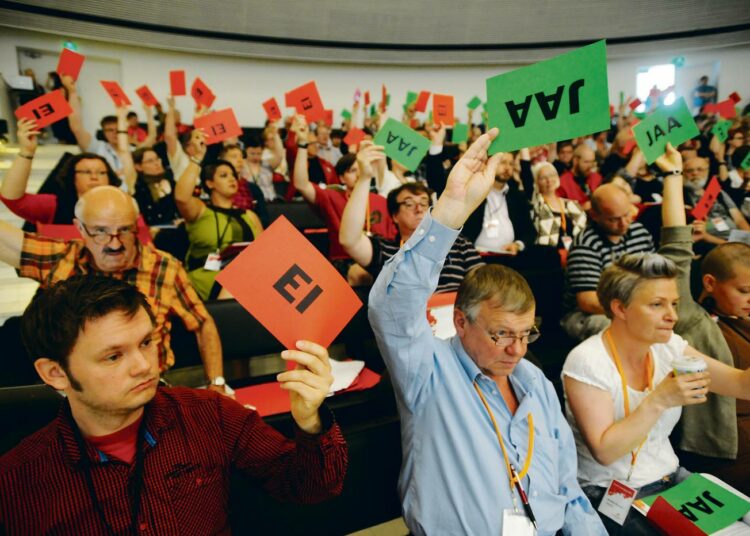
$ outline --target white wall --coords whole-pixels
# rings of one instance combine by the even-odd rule
[[[75,38],[82,54],[120,61],[122,74],[121,82],[135,105],[139,100],[133,90],[145,82],[160,99],[168,94],[168,70],[186,68],[189,84],[195,76],[200,76],[218,96],[214,108],[233,107],[240,123],[246,126],[261,126],[266,118],[260,103],[274,95],[282,108],[284,92],[315,78],[325,105],[336,112],[335,123],[340,121],[338,114],[342,108],[350,108],[354,89],[370,90],[373,100],[380,101],[380,86],[384,82],[392,96],[391,113],[398,116],[407,91],[427,90],[455,95],[459,117],[465,116],[464,105],[474,94],[484,98],[486,78],[518,67],[514,65],[470,67],[418,67],[338,65],[317,63],[268,61],[227,56],[211,56],[133,46],[128,47]],[[750,46],[695,51],[661,50],[659,43],[655,43],[653,56],[614,60],[609,63],[610,102],[617,103],[620,89],[627,94],[635,93],[635,76],[639,67],[670,62],[675,55],[685,55],[686,66],[705,65],[718,61],[720,66],[720,99],[736,90],[743,96],[750,96],[750,72],[748,61]],[[65,37],[48,34],[2,28],[0,35],[0,73],[16,74],[18,69],[17,46],[48,51],[59,51]],[[84,119],[88,128],[95,128],[100,117],[112,110],[85,109]],[[192,99],[188,97],[178,98],[178,106],[188,121],[191,116]],[[0,116],[10,117],[7,109],[0,108]],[[85,63],[81,76],[87,76]],[[681,89],[689,93],[690,87]]]

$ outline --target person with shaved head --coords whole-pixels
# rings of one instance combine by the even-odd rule
[[[589,226],[576,237],[569,253],[565,305],[568,312],[561,321],[563,327],[570,336],[579,340],[583,340],[603,330],[610,324],[597,297],[596,291],[602,271],[626,253],[654,252],[654,242],[648,230],[638,222],[633,222],[633,205],[628,195],[619,187],[611,183],[600,186],[592,195]]]
[[[172,367],[175,360],[170,344],[171,316],[178,316],[189,330],[195,332],[206,375],[212,389],[225,393],[221,345],[216,326],[190,283],[182,265],[172,256],[156,249],[150,244],[141,244],[137,238],[136,221],[138,217],[138,207],[132,197],[114,186],[99,186],[89,190],[80,197],[75,207],[75,223],[83,238],[68,241],[48,238],[25,232],[5,222],[0,222],[0,260],[18,269],[20,276],[37,280],[43,289],[75,275],[90,274],[108,276],[123,280],[139,289],[145,296],[154,312],[156,341],[159,349],[159,366],[162,373]]]
[[[572,165],[571,169],[563,173],[560,177],[560,185],[557,191],[557,195],[564,198],[577,201],[585,210],[589,210],[589,204],[592,193],[602,184],[602,177],[596,170],[596,156],[594,151],[590,147],[585,144],[580,144],[574,151],[572,161]]]

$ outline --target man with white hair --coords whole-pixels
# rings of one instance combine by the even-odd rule
[[[99,186],[86,192],[76,204],[74,221],[83,239],[64,241],[27,233],[0,220],[0,260],[18,269],[21,276],[37,280],[43,288],[75,275],[92,274],[111,276],[136,286],[146,297],[155,314],[155,333],[159,349],[159,366],[162,373],[172,367],[175,360],[170,344],[171,315],[179,316],[188,330],[195,332],[206,375],[212,389],[224,393],[226,389],[223,373],[221,342],[215,324],[192,286],[181,264],[172,256],[156,249],[150,244],[141,244],[137,239],[137,226],[138,208],[132,197],[114,186]]]

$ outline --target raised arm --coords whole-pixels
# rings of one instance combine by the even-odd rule
[[[291,129],[295,134],[297,142],[297,151],[294,164],[293,175],[293,185],[301,194],[308,203],[315,203],[316,197],[316,191],[309,179],[307,142],[308,138],[309,130],[305,117],[301,115],[296,115],[292,124]]]
[[[176,156],[177,148],[179,142],[176,124],[175,101],[174,97],[170,96],[167,99],[168,108],[165,116],[164,133],[164,140],[166,144],[168,157],[172,159]]]
[[[132,195],[135,191],[135,183],[137,176],[130,150],[130,144],[127,132],[128,129],[127,116],[128,111],[126,106],[116,106],[117,126],[117,152],[122,164],[122,177],[127,187],[127,191]]]
[[[205,134],[199,131],[195,134],[191,143],[195,144],[196,150],[195,156],[190,158],[190,161],[187,167],[176,183],[174,193],[177,208],[183,218],[188,222],[193,222],[199,218],[205,206],[201,200],[193,195],[194,189],[201,170],[200,163],[206,155]]]
[[[373,248],[370,238],[363,233],[363,225],[365,221],[371,179],[374,174],[373,165],[374,161],[385,162],[385,156],[382,146],[373,145],[371,141],[363,141],[357,154],[357,159],[359,170],[358,180],[352,190],[342,215],[339,233],[339,242],[352,259],[362,266],[367,267],[372,262]]]
[[[5,198],[11,200],[19,199],[25,195],[33,159],[37,148],[37,137],[39,132],[36,128],[36,122],[25,119],[18,120],[18,132],[17,134],[20,150],[13,162],[4,179],[0,188],[0,195]]]
[[[72,109],[72,113],[68,117],[69,126],[75,137],[78,145],[81,151],[87,152],[92,140],[92,134],[87,131],[83,125],[80,98],[77,92],[76,82],[69,75],[62,75],[61,80],[68,93],[68,101]]]
[[[683,189],[683,180],[682,176],[683,164],[681,154],[668,142],[665,154],[659,157],[656,161],[657,166],[661,169],[664,174],[663,190],[662,217],[662,223],[663,227],[674,227],[686,225],[686,220]]]
[[[147,125],[147,136],[142,142],[137,144],[137,148],[151,147],[155,144],[157,136],[157,131],[156,122],[154,116],[153,110],[151,106],[144,104],[143,108],[146,115]]]
[[[268,131],[273,133],[273,147],[272,151],[273,155],[268,163],[271,168],[275,170],[281,163],[284,157],[285,152],[283,143],[280,136],[277,122],[272,122],[267,127]]]

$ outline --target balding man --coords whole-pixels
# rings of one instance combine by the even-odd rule
[[[212,389],[224,393],[226,389],[223,374],[221,344],[216,326],[190,283],[182,265],[170,255],[138,242],[136,227],[138,208],[132,197],[112,186],[100,186],[90,190],[81,196],[75,208],[75,223],[82,236],[82,240],[63,241],[31,234],[0,221],[0,260],[18,269],[21,276],[37,280],[43,288],[75,275],[90,274],[105,275],[121,279],[135,286],[146,296],[155,315],[155,332],[159,345],[159,364],[162,373],[174,364],[174,355],[170,346],[171,316],[176,315],[182,320],[187,329],[196,333],[206,375]]]
[[[596,291],[602,271],[624,254],[654,251],[654,244],[651,236],[644,226],[637,222],[633,222],[633,207],[629,197],[622,189],[613,184],[605,184],[598,188],[591,197],[591,207],[589,224],[585,231],[576,237],[570,251],[568,259],[567,284],[565,306],[569,312],[562,318],[562,326],[571,337],[582,340],[601,331],[610,324],[596,295]]]
[[[585,210],[589,210],[590,206],[590,199],[593,192],[599,187],[602,182],[602,177],[599,173],[595,171],[596,165],[596,160],[595,153],[590,147],[585,144],[580,144],[575,150],[573,154],[572,165],[571,169],[560,175],[560,185],[556,192],[558,196],[577,201]]]

